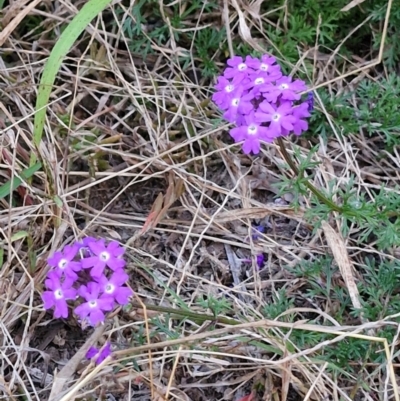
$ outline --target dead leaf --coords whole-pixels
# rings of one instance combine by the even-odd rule
[[[261,17],[262,13],[260,12],[261,6],[264,1],[265,0],[257,0],[254,2],[246,6],[246,9],[251,16],[258,21],[261,22]]]
[[[291,361],[288,361],[283,364],[282,368],[282,377],[281,394],[282,392],[281,399],[282,401],[286,401],[288,396],[289,390],[289,386],[291,382],[292,373],[291,370]],[[288,352],[285,348],[283,356],[284,358],[289,356]]]
[[[236,400],[239,401],[250,401],[254,400],[255,394],[255,392],[253,391],[248,395],[247,396],[240,398],[242,399]]]
[[[145,222],[141,230],[141,234],[143,234],[149,230],[149,229],[154,227],[155,225],[154,223],[162,208],[164,198],[162,193],[160,192],[157,197]]]
[[[150,229],[156,227],[176,200],[178,200],[183,193],[185,189],[183,184],[183,180],[179,178],[175,181],[174,175],[171,171],[168,178],[169,184],[165,196],[161,192],[157,197],[147,218],[139,234],[143,234]]]
[[[255,39],[252,38],[250,29],[246,22],[246,17],[244,13],[239,5],[237,0],[232,0],[231,2],[237,13],[239,21],[239,33],[243,40],[249,44],[255,49],[263,53],[265,53],[265,49],[262,48]]]
[[[322,222],[322,227],[328,244],[331,249],[334,258],[340,270],[342,276],[345,282],[354,308],[357,309],[361,309],[361,305],[359,292],[354,278],[353,273],[354,268],[352,263],[350,259],[343,239],[341,235],[334,230],[326,221]]]

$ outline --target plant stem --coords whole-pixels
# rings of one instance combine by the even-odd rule
[[[241,323],[236,320],[224,317],[220,317],[212,315],[193,312],[186,310],[166,307],[155,305],[143,304],[145,308],[149,310],[161,312],[168,313],[172,315],[176,315],[179,318],[190,318],[194,320],[200,321],[202,323],[206,321],[213,321],[224,324],[229,325],[236,325]],[[144,307],[140,303],[136,302],[132,302],[130,303],[133,307],[142,309]]]
[[[329,199],[322,194],[307,178],[304,182],[308,188],[318,199],[329,207],[334,211],[341,213],[343,213],[343,208],[337,205]],[[281,151],[284,158],[290,167],[297,176],[301,178],[304,178],[303,174],[299,171],[293,160],[287,151],[284,144],[282,137],[278,137],[277,140]]]

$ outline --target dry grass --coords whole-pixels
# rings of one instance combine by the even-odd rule
[[[67,0],[57,2],[56,14],[47,4],[28,13],[44,18],[40,28],[20,37],[17,25],[3,44],[0,72],[1,184],[29,165],[29,155],[34,152],[43,162],[45,168],[11,195],[0,200],[0,231],[5,260],[0,273],[1,399],[53,400],[92,399],[109,393],[117,400],[231,400],[253,394],[248,400],[306,400],[399,399],[393,363],[397,338],[390,343],[375,336],[375,330],[386,325],[397,325],[394,318],[343,327],[318,306],[296,306],[274,321],[264,319],[262,308],[280,287],[295,294],[305,286],[284,269],[306,258],[332,252],[343,274],[336,277],[351,294],[354,306],[358,306],[354,265],[362,263],[360,253],[378,253],[372,243],[370,249],[361,249],[339,236],[340,218],[316,233],[303,220],[304,209],[293,210],[285,200],[273,201],[283,159],[276,144],[265,145],[259,158],[251,158],[239,153],[226,136],[227,126],[214,125],[218,110],[208,100],[213,90],[205,80],[181,71],[175,58],[191,50],[178,48],[174,42],[144,60],[122,49],[128,42],[119,23],[125,16],[107,13],[117,24],[111,33],[104,18],[95,19],[62,65],[48,108],[44,139],[39,150],[32,143],[33,117],[36,92],[42,67],[55,41],[51,33],[72,17],[80,4]],[[116,312],[104,327],[82,333],[73,317],[59,324],[43,310],[40,295],[47,270],[46,259],[53,251],[88,234],[118,240],[128,248],[130,283],[135,292],[135,308]],[[355,174],[358,190],[364,192],[379,186],[384,173],[388,187],[399,181],[394,162],[382,160],[382,165],[373,165],[375,147],[358,133],[344,139],[335,130],[335,121],[325,112],[336,137],[314,157],[319,158],[314,184],[326,189],[333,177],[341,184]],[[359,386],[357,377],[349,376],[347,381],[337,381],[317,355],[325,348],[348,337],[363,338],[370,343],[379,343],[381,352],[386,352],[386,365],[368,368],[368,389]],[[299,52],[299,62],[292,71],[302,69],[303,59],[313,57],[316,74],[309,81],[340,89],[348,72],[353,71],[354,82],[374,68],[375,62],[349,60],[344,71],[335,69],[335,58],[321,59],[313,51]],[[231,326],[216,319],[201,322],[192,317],[184,320],[151,310],[151,305],[189,309],[204,314],[196,299],[209,296],[227,299],[232,308],[226,313],[240,324]],[[248,33],[259,29],[255,9],[249,10],[237,0],[231,0],[227,22],[229,33],[238,27],[243,40],[257,48],[269,42],[255,42]],[[84,365],[84,353],[95,338],[111,340],[116,349],[115,357],[97,367]],[[330,339],[310,348],[299,349],[289,338],[292,329],[333,334]],[[260,251],[268,255],[265,269],[241,265],[238,258],[254,258]],[[272,229],[255,244],[251,238],[253,222],[268,223]],[[297,143],[305,156],[309,151],[309,142],[303,138]],[[321,325],[306,324],[310,316],[317,317]],[[360,160],[372,160],[368,167],[360,167]],[[358,369],[367,373],[368,360]],[[318,104],[319,112],[325,113],[324,104]],[[294,323],[284,322],[290,314]],[[255,385],[264,389],[256,394]]]

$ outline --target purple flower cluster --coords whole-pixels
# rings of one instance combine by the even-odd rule
[[[264,55],[259,59],[247,56],[244,61],[242,57],[236,56],[227,61],[228,66],[219,78],[215,87],[217,91],[212,98],[216,105],[224,111],[224,118],[237,126],[230,131],[230,135],[237,142],[243,141],[243,151],[248,155],[251,151],[255,154],[259,153],[261,141],[272,142],[275,138],[293,133],[299,135],[308,128],[308,122],[304,119],[310,116],[312,102],[310,98],[302,103],[300,93],[307,89],[304,81],[298,79],[294,80],[290,77],[282,74],[280,66],[276,63],[276,59],[268,55]]]
[[[122,258],[124,250],[116,241],[112,241],[107,245],[103,239],[97,240],[91,237],[87,237],[81,242],[77,242],[69,246],[65,246],[63,250],[57,252],[46,261],[52,268],[49,272],[45,284],[46,289],[42,295],[45,309],[54,308],[54,318],[68,318],[68,301],[76,300],[80,301],[73,311],[82,320],[93,326],[99,323],[103,323],[105,319],[104,312],[111,311],[116,304],[125,305],[132,294],[132,290],[124,285],[128,280],[128,275],[124,272],[125,262]]]

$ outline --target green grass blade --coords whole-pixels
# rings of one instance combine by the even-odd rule
[[[46,114],[46,106],[48,103],[56,75],[61,67],[61,63],[76,41],[79,36],[95,17],[110,4],[113,0],[89,0],[73,19],[63,32],[52,50],[44,68],[39,87],[38,92],[35,109],[34,127],[33,138],[34,144],[38,147],[41,141],[42,137]],[[31,165],[35,164],[37,156],[33,155],[31,161]]]
[[[27,180],[33,176],[42,166],[41,163],[36,163],[36,164],[24,170],[20,173],[19,177],[14,177],[14,179],[9,181],[0,187],[0,199],[1,199],[7,196],[19,186],[22,182],[22,180]]]

